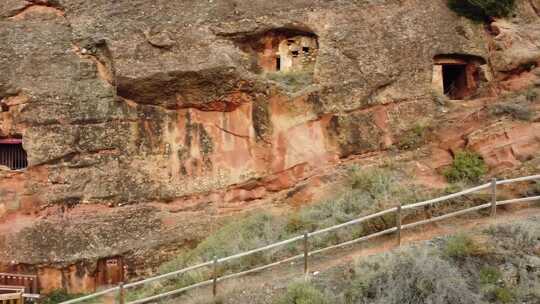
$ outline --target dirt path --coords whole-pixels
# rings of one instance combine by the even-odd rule
[[[402,247],[419,242],[467,231],[483,229],[493,225],[520,221],[532,216],[540,216],[540,204],[528,203],[518,208],[506,209],[500,208],[496,217],[481,216],[477,214],[450,219],[436,223],[402,231]],[[218,288],[218,293],[227,299],[229,298],[248,297],[248,294],[258,294],[257,298],[262,299],[259,303],[271,303],[271,298],[282,290],[293,280],[303,277],[303,262],[299,260],[293,263],[281,265],[255,274],[220,282]],[[326,254],[310,257],[310,275],[316,275],[329,269],[350,263],[368,256],[396,249],[397,245],[395,236],[389,235],[358,244],[330,251]],[[212,287],[204,287],[189,292],[181,297],[169,300],[162,303],[211,303]],[[225,301],[225,303],[241,303],[236,301]]]

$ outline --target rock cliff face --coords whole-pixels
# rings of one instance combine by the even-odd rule
[[[2,103],[0,138],[21,138],[30,164],[26,170],[13,171],[6,168],[0,171],[0,269],[39,272],[46,291],[64,287],[74,292],[91,290],[104,282],[96,279],[101,259],[122,257],[127,276],[135,276],[167,258],[168,254],[191,244],[219,225],[221,216],[269,204],[268,198],[288,190],[348,158],[390,150],[419,118],[438,118],[447,124],[430,147],[432,153],[426,163],[433,171],[448,163],[454,150],[470,147],[484,155],[491,168],[511,167],[534,154],[540,146],[540,124],[508,122],[495,129],[483,119],[450,112],[445,119],[432,93],[434,57],[444,55],[473,56],[487,62],[479,81],[485,97],[493,97],[505,90],[520,90],[538,83],[540,52],[540,1],[520,1],[517,15],[511,20],[496,20],[489,26],[473,23],[450,12],[444,0],[286,0],[213,0],[203,1],[181,0],[94,0],[3,0],[0,6],[0,99]],[[293,73],[280,72],[285,58],[301,67]],[[291,39],[290,54],[282,42]]]

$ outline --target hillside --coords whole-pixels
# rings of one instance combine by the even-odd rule
[[[314,263],[314,270],[320,270],[306,282],[296,269],[296,275],[282,272],[277,275],[251,278],[226,285],[224,294],[219,298],[218,303],[285,303],[336,303],[345,304],[380,303],[539,303],[540,277],[539,241],[540,229],[538,216],[526,216],[517,222],[507,223],[500,221],[495,223],[479,225],[471,230],[456,228],[460,225],[442,225],[454,233],[429,240],[408,244],[402,248],[382,253],[380,248],[367,247],[364,254],[343,255],[340,262],[335,262],[329,267],[325,264],[326,258],[317,259]],[[181,299],[182,303],[212,303],[204,300],[204,290]],[[287,278],[286,282],[278,277]]]

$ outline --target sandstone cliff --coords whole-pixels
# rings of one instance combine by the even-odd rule
[[[537,106],[532,106],[533,117],[529,121],[491,117],[485,107],[500,101],[505,92],[526,90],[540,83],[540,1],[519,1],[516,16],[486,24],[474,23],[451,12],[443,0],[296,0],[280,1],[204,0],[129,0],[5,0],[0,3],[0,97],[2,104],[0,138],[21,138],[29,166],[23,170],[0,169],[0,269],[34,271],[46,278],[46,291],[64,287],[76,292],[95,289],[97,269],[100,259],[122,257],[132,277],[167,259],[170,253],[191,245],[219,225],[220,218],[237,212],[276,205],[286,210],[287,197],[294,203],[306,203],[339,165],[354,158],[395,154],[395,148],[419,119],[434,122],[433,138],[424,144],[424,155],[413,163],[428,183],[444,183],[438,171],[450,163],[454,152],[465,147],[481,153],[494,174],[519,167],[521,162],[537,156],[540,140]],[[474,94],[464,101],[439,102],[434,86],[434,63],[445,64],[449,59],[479,62]],[[291,67],[304,55],[310,66],[285,76],[277,72],[286,64],[282,41],[291,40]],[[304,198],[294,199],[299,190]]]

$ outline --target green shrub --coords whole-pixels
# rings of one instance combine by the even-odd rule
[[[489,110],[490,114],[495,116],[508,115],[516,119],[526,121],[530,121],[533,117],[533,112],[528,105],[522,104],[496,104],[491,106]]]
[[[404,132],[401,136],[399,141],[397,145],[400,150],[411,150],[416,149],[420,147],[426,143],[426,137],[428,132],[430,128],[429,124],[425,123],[417,123],[410,129]]]
[[[313,71],[308,69],[304,70],[285,72],[275,72],[266,74],[269,79],[279,83],[284,86],[288,89],[292,91],[296,91],[301,89],[312,84],[313,80]]]
[[[499,270],[493,267],[483,267],[480,271],[480,283],[485,285],[490,284],[495,284],[501,278],[501,274]]]
[[[166,272],[178,269],[193,264],[211,260],[215,257],[224,257],[244,251],[249,250],[279,241],[284,235],[284,222],[277,217],[267,213],[257,213],[246,217],[242,219],[232,221],[221,229],[201,242],[195,249],[180,255],[177,259],[165,264],[160,268],[161,272]],[[252,255],[245,258],[232,261],[227,264],[233,268],[242,269],[246,267],[263,262],[264,256],[256,256]]]
[[[73,299],[83,296],[83,294],[70,294],[64,289],[57,289],[52,292],[43,299],[40,303],[45,304],[55,304],[59,303]]]
[[[375,199],[384,198],[392,195],[395,190],[394,188],[398,185],[399,178],[396,173],[386,169],[376,168],[369,168],[365,169],[354,165],[349,171],[349,183],[352,189],[361,191],[369,194]]]
[[[504,303],[504,304],[513,302],[513,301],[515,297],[514,293],[508,288],[506,287],[498,287],[494,289],[493,293],[495,297],[500,303]]]
[[[479,181],[481,177],[487,173],[487,167],[481,156],[476,153],[467,151],[458,151],[455,156],[451,167],[444,171],[445,177],[451,182],[470,182],[474,183]]]
[[[304,221],[307,220],[303,218],[298,214],[300,213],[293,213],[287,218],[287,222],[285,228],[286,232],[289,233],[300,233],[308,231],[310,227],[314,225],[314,223]]]
[[[357,276],[352,280],[348,280],[348,284],[344,290],[342,297],[346,304],[362,303],[361,299],[369,297],[372,284],[381,274],[379,270],[379,265],[375,264],[365,264],[367,265],[362,265],[361,269],[363,272]],[[356,273],[356,270],[352,269],[348,273]]]
[[[291,235],[297,235],[309,231],[313,231],[350,221],[363,215],[367,215],[379,211],[382,207],[367,193],[358,190],[354,190],[342,194],[334,199],[317,203],[302,209],[297,213],[290,216],[287,222],[287,233]],[[313,247],[322,247],[353,239],[372,232],[386,229],[394,224],[394,218],[390,213],[388,217],[384,217],[378,218],[365,222],[360,225],[354,225],[315,237],[311,240]]]
[[[300,210],[295,216],[300,224],[297,230],[291,232],[301,233],[307,231],[313,231],[322,228],[331,226],[349,221],[358,217],[358,215],[370,209],[368,205],[374,201],[364,193],[359,191],[352,191],[344,193],[335,199],[319,202]]]
[[[446,260],[441,259],[437,251],[409,249],[397,254],[384,255],[371,260],[367,264],[365,260],[359,263],[355,272],[357,276],[353,281],[348,289],[344,292],[345,303],[364,304],[430,303],[437,304],[459,304],[480,303],[479,296],[469,289],[467,280],[456,267]]]
[[[537,239],[540,234],[540,229],[536,226],[529,223],[517,223],[519,224],[505,225],[499,225],[491,228],[487,231],[501,247],[512,250],[519,250],[532,253],[535,249],[535,247],[538,243]]]
[[[434,193],[431,189],[427,189],[413,185],[407,184],[407,175],[397,169],[383,168],[369,168],[365,169],[360,167],[354,166],[349,171],[348,178],[350,187],[365,196],[368,195],[373,200],[372,204],[377,208],[370,208],[375,212],[383,210],[400,204],[404,205],[421,201],[432,197]]]
[[[443,251],[446,256],[454,258],[463,258],[472,255],[477,252],[478,248],[474,241],[469,237],[463,234],[459,234],[448,238],[443,248]]]
[[[448,6],[454,11],[460,15],[477,21],[484,21],[491,17],[506,17],[515,9],[515,0],[448,0]]]
[[[287,289],[287,292],[281,297],[274,301],[275,304],[324,304],[331,302],[325,297],[323,293],[308,283],[302,282],[292,283]]]

